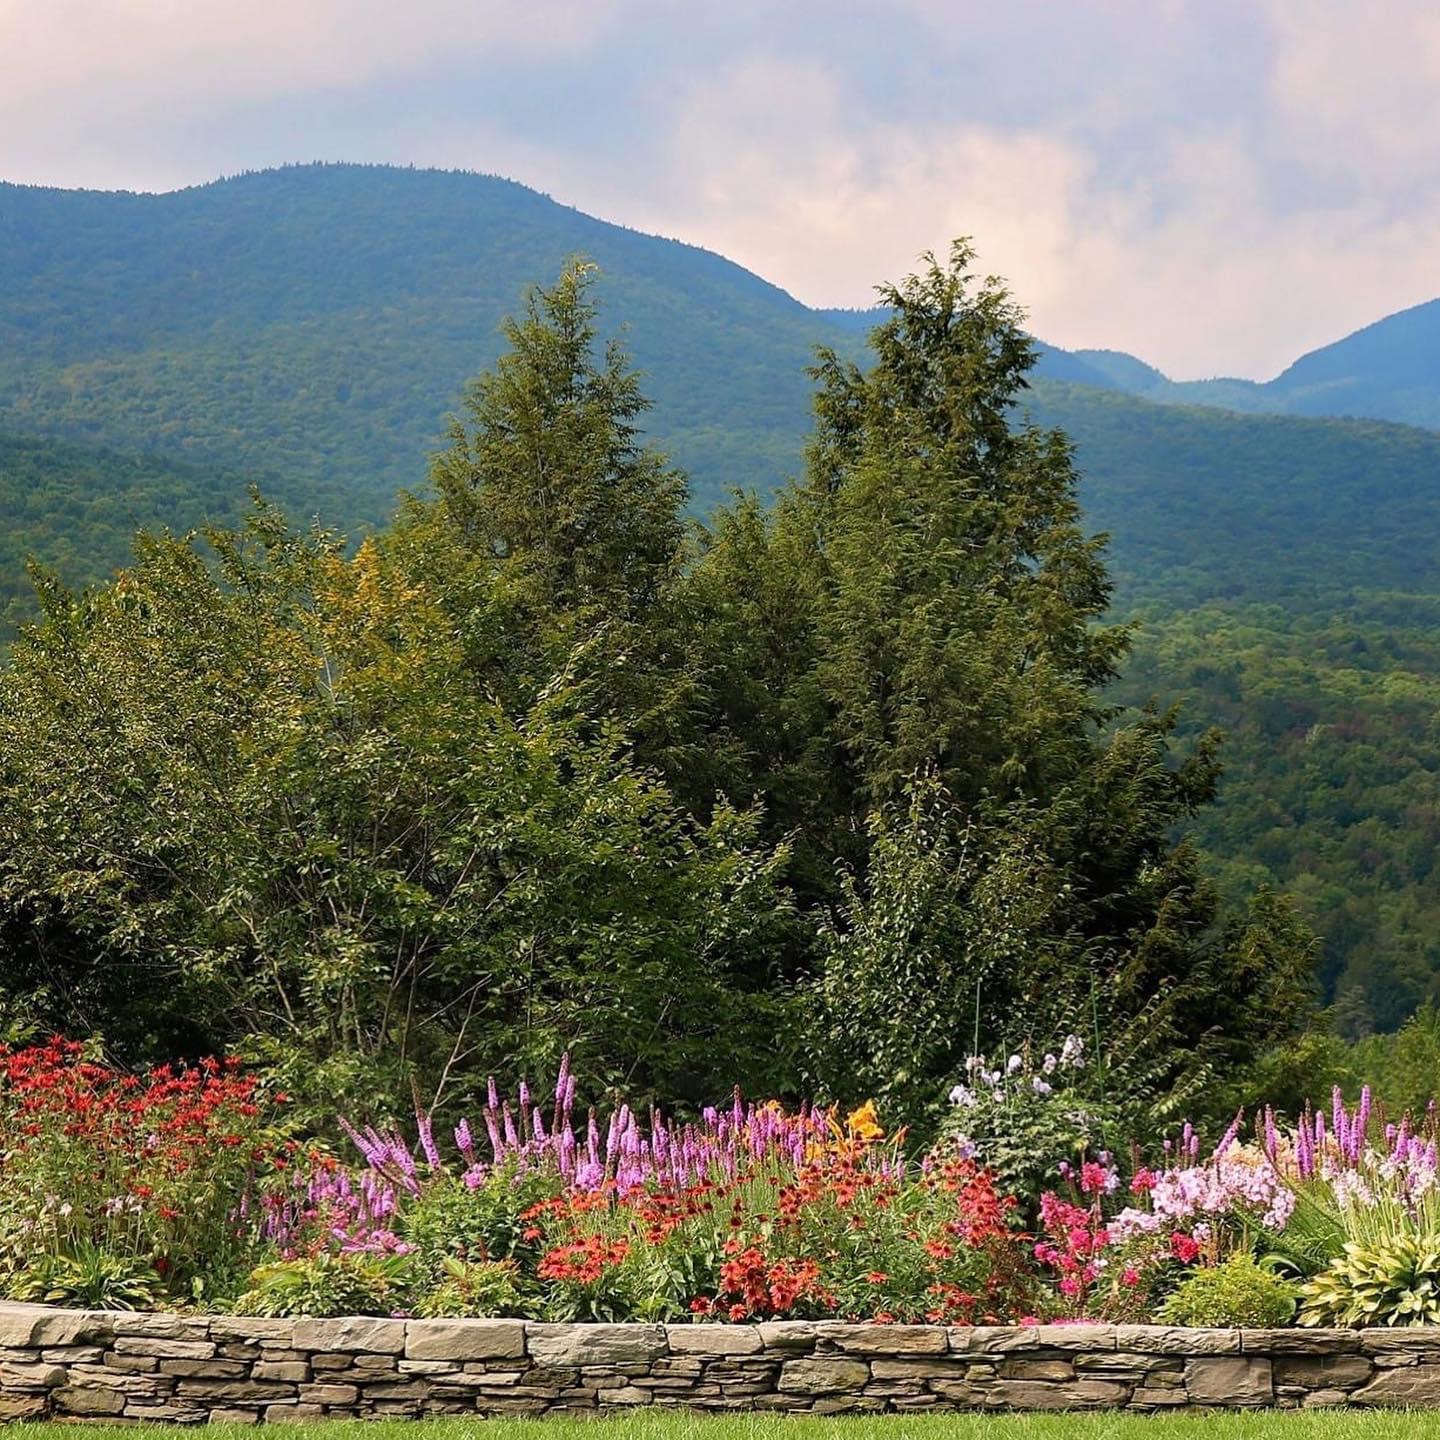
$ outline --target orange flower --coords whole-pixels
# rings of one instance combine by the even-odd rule
[[[874,1101],[868,1099],[861,1107],[850,1113],[847,1119],[847,1129],[860,1140],[868,1143],[884,1138],[884,1129],[879,1123]]]

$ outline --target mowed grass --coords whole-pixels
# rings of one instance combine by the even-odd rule
[[[912,1440],[1131,1440],[1351,1440],[1440,1440],[1440,1412],[1265,1411],[1138,1415],[1115,1414],[969,1415],[829,1417],[746,1414],[721,1416],[654,1411],[614,1417],[583,1419],[332,1421],[266,1425],[263,1440],[418,1440]],[[163,1435],[195,1434],[197,1427],[147,1425],[105,1425],[102,1440],[156,1440]],[[5,1440],[57,1440],[57,1424],[21,1423],[5,1427]],[[204,1427],[207,1440],[239,1440],[256,1436],[255,1427],[223,1424]],[[66,1429],[73,1438],[78,1428],[69,1423]]]

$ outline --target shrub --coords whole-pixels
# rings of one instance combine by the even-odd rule
[[[1332,1261],[1326,1269],[1301,1287],[1300,1324],[1310,1326],[1411,1326],[1440,1324],[1440,1239],[1432,1235],[1398,1235],[1379,1244],[1345,1243],[1343,1254]]]
[[[503,1260],[534,1253],[533,1244],[522,1237],[527,1225],[521,1216],[536,1204],[557,1194],[561,1186],[557,1174],[549,1167],[531,1168],[512,1155],[484,1173],[468,1172],[462,1177],[446,1171],[430,1177],[402,1210],[396,1221],[397,1233],[413,1248],[428,1270],[436,1270],[451,1258],[475,1262]]]
[[[415,1307],[415,1313],[422,1318],[461,1318],[532,1317],[536,1314],[535,1298],[515,1260],[485,1261],[467,1261],[451,1256],[441,1262],[439,1281],[424,1293]]]
[[[383,1256],[353,1252],[339,1252],[277,1261],[257,1267],[250,1276],[250,1289],[233,1303],[235,1312],[248,1315],[281,1317],[296,1316],[387,1315],[406,1308],[414,1276],[407,1256]]]
[[[1217,1266],[1199,1268],[1190,1272],[1160,1306],[1157,1318],[1166,1324],[1216,1328],[1240,1327],[1271,1328],[1287,1325],[1294,1319],[1297,1294],[1296,1287],[1245,1253],[1234,1254]]]

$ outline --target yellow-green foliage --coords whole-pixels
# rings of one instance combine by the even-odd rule
[[[1381,1244],[1346,1243],[1343,1254],[1301,1289],[1300,1324],[1312,1326],[1397,1326],[1440,1324],[1440,1238],[1429,1236],[1400,1236]]]
[[[1158,1318],[1168,1324],[1183,1326],[1273,1328],[1289,1324],[1295,1315],[1296,1287],[1246,1254],[1235,1254],[1218,1266],[1201,1268],[1189,1275],[1162,1305]]]

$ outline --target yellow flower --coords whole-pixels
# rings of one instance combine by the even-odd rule
[[[854,1135],[866,1142],[882,1139],[885,1133],[879,1122],[873,1100],[868,1100],[860,1108],[850,1113],[847,1119],[847,1128]]]

